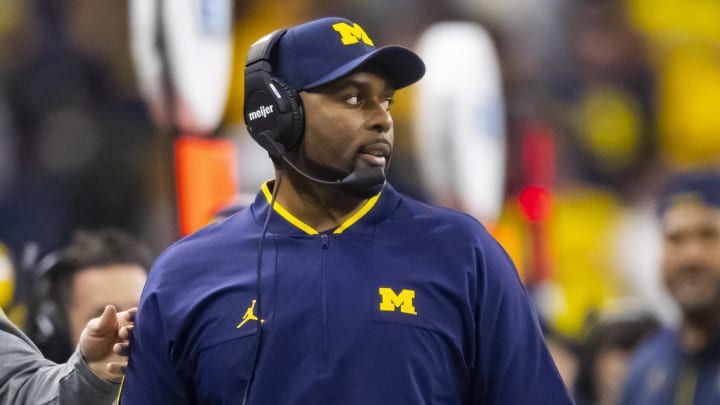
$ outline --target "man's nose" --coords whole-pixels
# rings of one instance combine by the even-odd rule
[[[368,125],[371,130],[383,133],[387,132],[393,127],[393,120],[390,112],[382,101],[372,103],[372,104],[368,109]]]

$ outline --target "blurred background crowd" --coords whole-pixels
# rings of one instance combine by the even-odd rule
[[[445,20],[475,23],[488,32],[497,53],[502,88],[506,150],[501,212],[485,224],[508,250],[534,297],[550,335],[569,348],[588,339],[590,327],[609,319],[653,319],[671,323],[677,315],[658,282],[658,249],[654,202],[660,187],[670,174],[689,167],[720,166],[720,45],[720,2],[712,0],[446,0],[289,0],[285,1],[240,0],[234,1],[232,77],[222,125],[208,137],[230,140],[237,152],[238,203],[273,173],[266,155],[251,146],[242,121],[242,62],[251,43],[264,33],[321,16],[340,15],[359,22],[378,44],[393,43],[415,48],[426,29]],[[27,325],[25,309],[35,297],[38,264],[45,255],[68,245],[76,230],[114,227],[145,241],[156,254],[180,237],[173,146],[177,132],[157,124],[140,92],[131,47],[129,2],[74,0],[0,0],[0,240],[5,246],[0,264],[0,302],[20,325]],[[399,190],[426,201],[465,208],[456,198],[434,194],[419,174],[418,140],[413,116],[416,92],[412,88],[399,93],[395,111],[396,145],[390,179]]]

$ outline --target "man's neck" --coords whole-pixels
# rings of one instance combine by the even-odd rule
[[[333,186],[317,184],[298,176],[293,176],[294,173],[281,173],[276,170],[276,179],[283,175],[277,197],[277,202],[294,216],[317,231],[321,232],[335,228],[344,222],[368,200],[352,196]],[[275,180],[274,187],[279,183]]]

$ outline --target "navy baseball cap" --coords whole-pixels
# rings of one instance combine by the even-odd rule
[[[708,206],[716,207],[720,208],[720,172],[712,170],[693,170],[677,174],[672,178],[661,195],[658,204],[658,216],[662,216],[668,209],[675,205],[686,202],[699,203]]]
[[[396,89],[405,87],[419,80],[425,74],[425,65],[419,56],[407,48],[396,46],[386,46],[377,48],[372,40],[360,25],[344,18],[327,17],[289,28],[278,43],[275,73],[299,91],[311,89],[331,82],[366,64],[371,64],[381,70],[390,84]]]

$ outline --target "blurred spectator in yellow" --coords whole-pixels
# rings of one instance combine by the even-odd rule
[[[551,73],[551,88],[553,96],[558,102],[557,120],[560,124],[559,138],[559,181],[576,180],[611,189],[624,197],[632,197],[639,191],[637,184],[649,170],[657,154],[657,142],[653,126],[655,111],[655,77],[643,35],[629,22],[621,0],[579,0],[568,5],[567,54],[560,67]]]
[[[563,41],[565,51],[545,73],[548,89],[536,99],[525,98],[526,106],[533,110],[530,118],[546,124],[546,137],[551,138],[553,156],[547,153],[535,153],[535,160],[551,165],[556,175],[548,188],[552,196],[553,208],[547,219],[544,236],[551,277],[536,297],[543,314],[559,332],[574,336],[581,332],[588,311],[604,309],[614,299],[625,292],[626,287],[613,253],[613,237],[624,207],[645,195],[658,160],[656,132],[653,127],[655,112],[655,73],[642,35],[628,20],[621,0],[580,0],[566,3],[563,12],[565,30]],[[525,179],[532,179],[533,169],[526,164]],[[527,131],[522,141],[527,142],[533,131]],[[510,167],[515,163],[510,156]]]
[[[81,231],[76,232],[71,244],[61,251],[51,255],[39,263],[38,297],[36,302],[31,303],[28,322],[28,334],[47,358],[57,362],[64,362],[71,355],[87,322],[102,313],[105,306],[111,304],[121,311],[137,306],[153,257],[144,243],[119,230],[107,228],[95,232]]]
[[[578,405],[613,405],[619,402],[623,384],[625,380],[628,360],[641,341],[657,331],[661,325],[654,316],[646,312],[624,312],[619,314],[614,314],[599,320],[592,321],[579,348],[579,367],[574,389],[575,399]]]
[[[720,172],[696,170],[676,175],[660,197],[658,208],[662,238],[661,270],[664,283],[682,313],[682,319],[677,327],[665,329],[639,347],[630,365],[621,403],[627,405],[653,405],[674,404],[695,405],[720,403],[719,373],[720,363]]]

